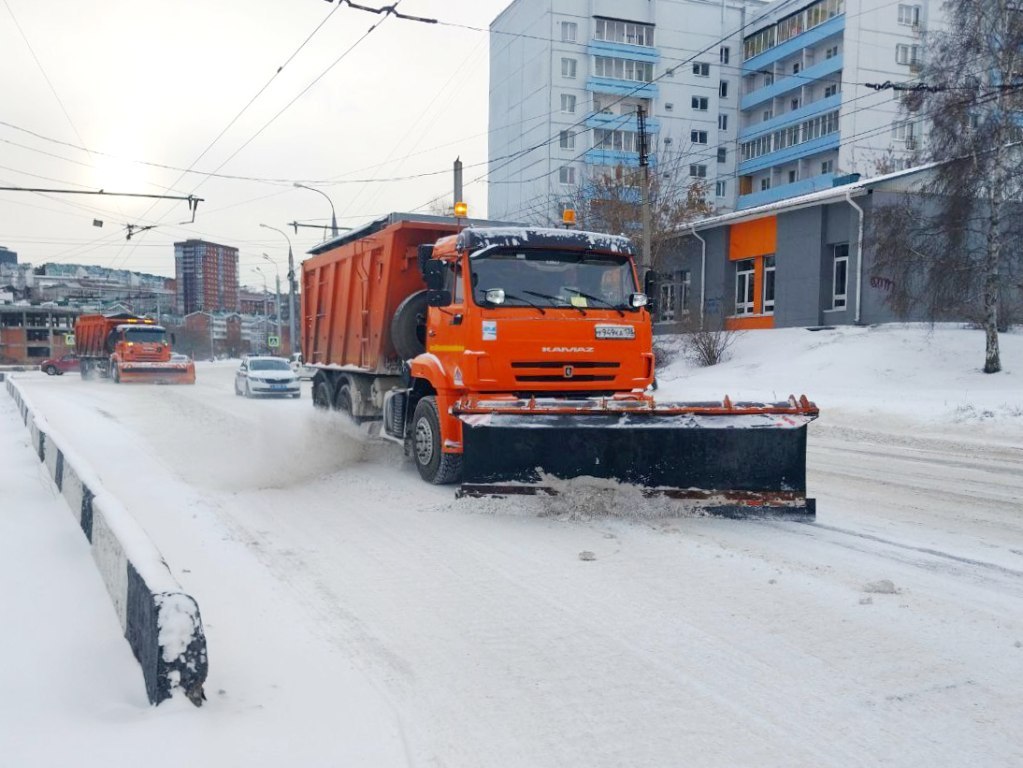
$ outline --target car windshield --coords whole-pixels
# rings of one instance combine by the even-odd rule
[[[249,370],[274,371],[291,371],[288,361],[281,359],[253,359],[249,361]]]
[[[126,341],[136,343],[166,343],[166,333],[165,329],[158,327],[152,327],[138,326],[124,329],[124,337]]]
[[[487,305],[486,292],[493,289],[503,289],[508,304],[532,304],[540,306],[625,307],[630,294],[637,291],[629,260],[624,256],[544,249],[526,250],[502,249],[474,256],[471,261],[473,297],[477,304]]]

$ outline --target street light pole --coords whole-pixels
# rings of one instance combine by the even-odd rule
[[[276,263],[264,252],[261,257],[275,267],[276,296],[275,309],[275,313],[277,329],[277,335],[280,336],[281,324],[281,301],[280,274]]]
[[[296,342],[295,307],[295,280],[293,256],[293,252],[290,239],[284,231],[272,226],[262,223],[258,226],[276,231],[283,235],[289,244],[288,255],[288,271],[287,275],[289,286],[289,355],[294,353]]]
[[[269,346],[266,339],[268,335],[267,330],[267,326],[269,321],[268,314],[268,290],[266,277],[258,265],[252,269],[261,276],[264,285],[263,300],[264,317],[263,326],[263,341],[262,348],[269,351]]]
[[[332,212],[332,237],[338,237],[338,228],[336,220],[336,216],[334,206],[329,196],[323,191],[313,187],[302,184],[298,182],[293,182],[293,186],[297,188],[301,188],[317,192],[326,198],[330,204]]]

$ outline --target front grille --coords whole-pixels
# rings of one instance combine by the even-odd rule
[[[510,366],[514,369],[533,368],[547,369],[552,368],[563,368],[567,365],[577,369],[591,368],[608,368],[617,369],[622,365],[618,362],[607,362],[585,361],[578,362],[572,361],[544,361],[536,361],[512,362]]]
[[[559,361],[544,360],[540,361],[526,361],[512,362],[511,367],[516,373],[516,381],[523,383],[566,383],[615,382],[615,373],[621,366],[621,362],[609,361]],[[567,377],[564,371],[571,367],[573,374]],[[538,371],[558,371],[558,373],[547,373],[531,372]],[[592,371],[589,373],[577,373],[580,371]],[[529,369],[533,369],[528,374],[524,371]]]

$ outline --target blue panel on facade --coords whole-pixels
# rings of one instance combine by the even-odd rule
[[[845,18],[844,14],[835,17],[814,28],[792,38],[779,45],[767,50],[744,62],[742,66],[743,76],[761,70],[778,61],[796,53],[805,47],[813,46],[831,36],[843,32],[845,27]]]
[[[603,56],[655,63],[660,59],[659,52],[656,48],[652,48],[605,41],[593,40],[588,43],[587,53],[596,56]]]
[[[592,92],[606,93],[623,96],[633,96],[639,98],[657,98],[658,88],[655,84],[621,80],[599,77],[588,77],[586,84],[586,89]]]
[[[615,150],[597,149],[590,149],[583,156],[584,162],[593,165],[606,165],[615,166],[620,165],[628,167],[639,167],[639,154],[635,152],[628,152]]]
[[[795,90],[839,71],[843,68],[843,56],[840,54],[831,58],[807,68],[798,74],[780,77],[772,85],[763,87],[743,96],[740,101],[740,109],[745,111],[784,93]]]
[[[791,112],[787,112],[770,120],[760,122],[755,125],[740,132],[739,141],[744,142],[764,134],[769,133],[813,117],[838,109],[841,105],[841,94],[834,95],[811,103]]]
[[[832,188],[834,174],[824,174],[788,184],[781,185],[765,190],[738,197],[737,210],[742,210],[810,193]]]
[[[747,175],[809,156],[838,148],[840,141],[840,132],[836,132],[752,159],[741,163],[738,170],[740,175]]]
[[[585,120],[585,128],[597,129],[619,130],[633,132],[638,132],[638,122],[635,115],[591,114]],[[646,129],[648,133],[659,133],[659,120],[646,120]]]

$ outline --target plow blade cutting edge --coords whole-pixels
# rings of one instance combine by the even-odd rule
[[[457,404],[454,411],[463,422],[462,496],[537,494],[557,495],[556,487],[544,484],[545,479],[600,478],[637,486],[645,496],[663,496],[679,500],[685,507],[702,513],[732,517],[772,517],[813,519],[816,500],[806,498],[806,425],[818,415],[817,407],[803,398],[782,403],[682,403],[641,404],[634,401],[479,401]]]
[[[164,384],[195,384],[195,372],[194,363],[135,363],[123,365],[119,373],[119,380],[124,383],[133,383],[138,382]]]

